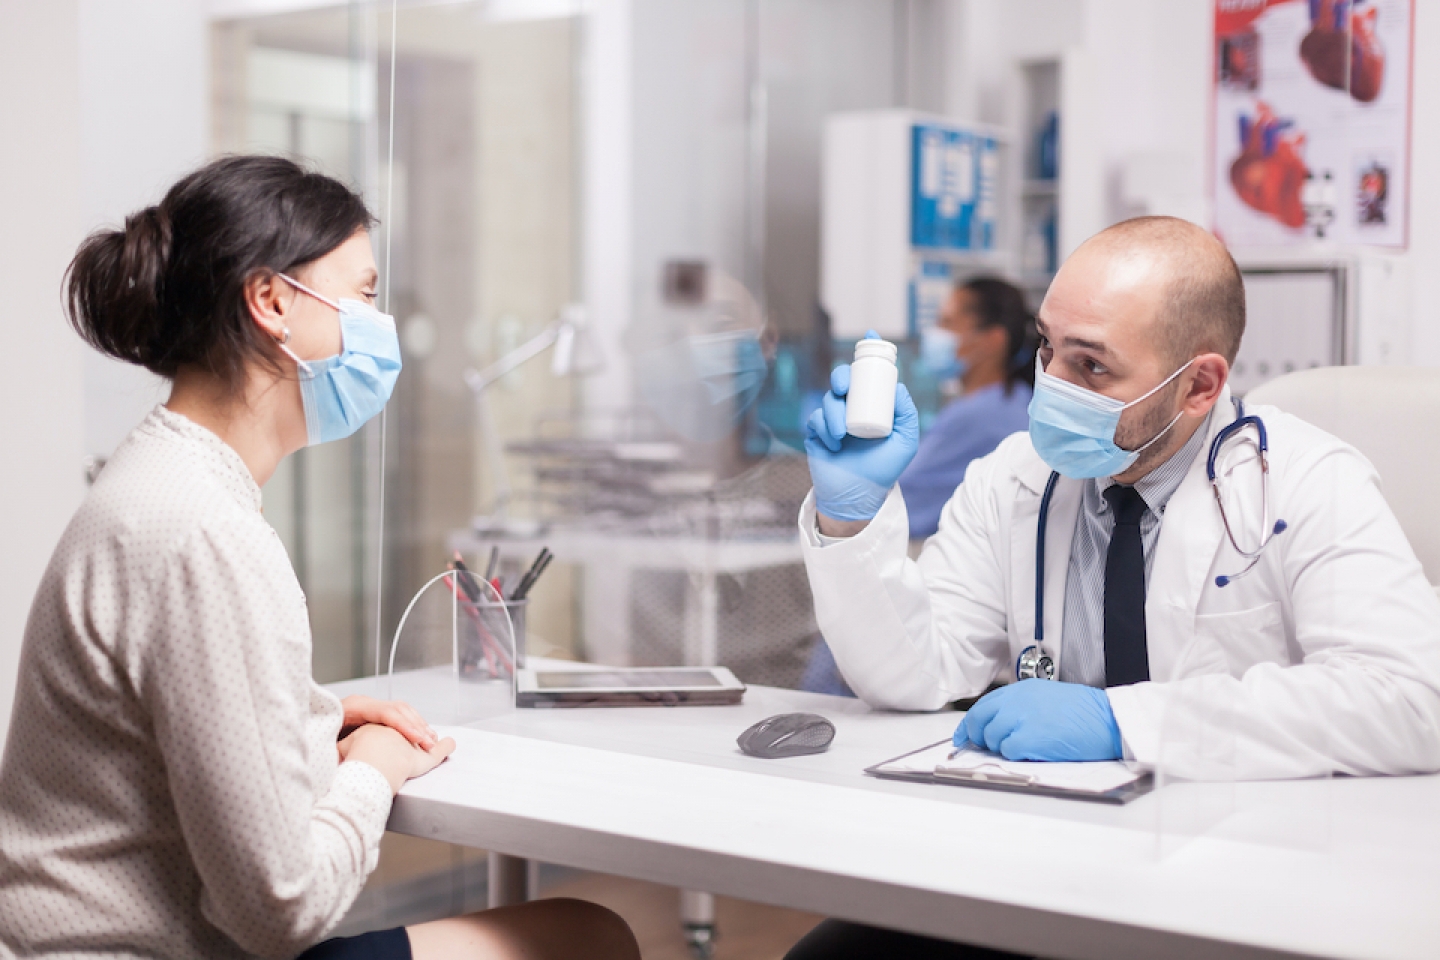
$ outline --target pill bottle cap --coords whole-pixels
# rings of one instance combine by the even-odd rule
[[[857,341],[853,358],[857,361],[872,357],[880,358],[892,363],[897,362],[898,352],[896,345],[888,341],[870,338]]]

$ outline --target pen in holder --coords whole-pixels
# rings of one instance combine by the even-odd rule
[[[457,641],[457,672],[460,679],[478,681],[496,679],[512,679],[515,667],[525,665],[525,628],[528,599],[497,601],[490,598],[483,598],[478,601],[460,600],[461,615]],[[508,640],[513,632],[513,648]]]

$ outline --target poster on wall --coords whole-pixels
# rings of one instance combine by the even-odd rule
[[[1216,232],[1232,247],[1281,247],[1325,243],[1403,247],[1408,243],[1411,73],[1414,0],[1215,0],[1214,126],[1212,137]]]

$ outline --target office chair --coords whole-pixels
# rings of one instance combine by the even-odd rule
[[[1269,404],[1297,416],[1353,445],[1374,465],[1380,477],[1385,496],[1423,566],[1428,580],[1440,590],[1440,505],[1437,501],[1435,479],[1440,473],[1440,368],[1377,366],[1338,366],[1297,371],[1256,386],[1244,399],[1249,404]]]

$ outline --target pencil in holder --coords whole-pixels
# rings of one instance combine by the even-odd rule
[[[525,662],[525,626],[529,599],[497,601],[483,597],[478,601],[458,601],[463,615],[459,618],[457,644],[457,673],[461,679],[476,681],[496,679],[512,679],[516,666],[523,667]]]

